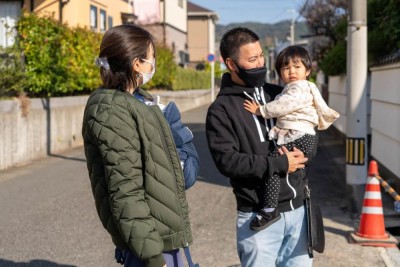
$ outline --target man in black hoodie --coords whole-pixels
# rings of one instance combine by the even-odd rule
[[[243,104],[246,98],[254,99],[261,104],[271,102],[282,90],[281,86],[265,83],[266,68],[264,55],[257,34],[246,28],[235,28],[225,33],[221,40],[220,47],[221,55],[229,71],[222,78],[221,89],[216,99],[209,107],[206,120],[206,132],[209,148],[214,161],[220,172],[229,178],[236,198],[238,214],[237,221],[237,248],[242,267],[273,266],[311,266],[312,262],[307,253],[307,233],[304,202],[305,173],[304,169],[307,159],[301,151],[297,149],[289,152],[284,147],[279,158],[269,156],[275,147],[273,142],[268,139],[268,131],[274,126],[274,119],[267,120],[259,116],[253,115],[245,110]],[[250,223],[262,206],[262,199],[265,180],[274,175],[280,175],[280,182],[279,201],[278,208],[280,215],[272,225],[262,231],[256,232],[250,229]]]

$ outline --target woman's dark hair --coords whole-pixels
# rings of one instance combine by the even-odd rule
[[[135,88],[138,86],[132,64],[135,58],[140,60],[147,58],[148,49],[150,45],[154,48],[154,43],[151,34],[147,31],[135,25],[120,25],[109,29],[104,35],[100,47],[99,58],[106,58],[110,67],[109,69],[102,67],[100,69],[100,74],[105,88],[116,89],[124,91],[131,87]]]
[[[276,59],[275,66],[276,71],[281,79],[281,69],[287,65],[288,65],[290,60],[296,61],[296,59],[300,59],[303,65],[305,66],[306,70],[311,70],[312,68],[312,63],[311,58],[307,50],[302,47],[298,46],[289,46],[283,50],[279,53]],[[309,78],[309,76],[307,76],[307,81]]]
[[[238,27],[230,30],[224,34],[220,42],[220,53],[225,63],[227,58],[232,58],[233,60],[237,60],[238,52],[241,46],[259,41],[258,35],[249,29],[242,27]]]

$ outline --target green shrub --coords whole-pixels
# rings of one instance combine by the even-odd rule
[[[339,42],[327,53],[319,63],[319,67],[322,69],[325,74],[331,76],[338,75],[346,73],[346,43],[344,42]]]
[[[79,91],[91,90],[99,86],[101,82],[98,70],[93,62],[98,53],[98,49],[102,36],[85,29],[78,28],[74,29],[68,28],[66,24],[61,24],[51,18],[43,18],[39,17],[33,13],[25,13],[18,22],[17,29],[19,34],[18,45],[24,52],[26,63],[26,73],[28,88],[28,94],[32,96],[47,96],[68,95],[73,94]]]
[[[176,91],[176,90],[199,89],[206,89],[211,88],[211,75],[209,71],[199,71],[192,69],[186,69],[178,68],[177,71],[175,79],[173,80],[172,89],[172,90]]]
[[[177,72],[177,66],[174,60],[174,56],[171,50],[164,46],[160,45],[156,45],[156,72],[154,76],[147,84],[143,86],[144,89],[155,88],[168,89],[172,89],[172,84]]]
[[[27,86],[26,84],[27,82],[23,62],[23,56],[20,50],[18,50],[15,46],[8,48],[4,49],[0,49],[0,97],[8,97],[17,96],[24,92]]]
[[[18,22],[17,29],[19,35],[16,47],[22,51],[25,57],[25,72],[21,71],[22,67],[16,70],[15,79],[12,74],[7,75],[14,80],[2,80],[3,85],[7,83],[7,90],[25,90],[29,96],[51,96],[72,95],[80,93],[88,93],[101,85],[99,70],[94,63],[94,59],[98,54],[102,36],[85,28],[70,28],[65,24],[61,24],[49,17],[39,17],[33,13],[25,13]],[[152,80],[144,86],[144,89],[155,88],[174,90],[201,88],[210,88],[210,72],[200,72],[192,70],[183,70],[177,66],[173,53],[169,48],[156,44],[156,72]],[[11,68],[6,70],[12,72]]]

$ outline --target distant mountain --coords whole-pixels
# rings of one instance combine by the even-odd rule
[[[252,30],[258,34],[260,38],[262,45],[267,46],[272,46],[276,41],[281,42],[287,41],[287,37],[290,36],[290,27],[291,21],[287,20],[288,21],[282,21],[274,24],[258,23],[254,22],[238,23],[233,23],[226,25],[216,24],[216,42],[220,43],[219,42],[225,32],[233,28],[238,27],[246,27]],[[302,38],[300,36],[309,34],[307,26],[305,22],[297,22],[295,25],[295,39],[298,40]]]

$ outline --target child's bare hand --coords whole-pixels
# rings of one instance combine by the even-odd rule
[[[244,105],[245,109],[251,113],[257,115],[261,115],[260,111],[260,107],[259,106],[256,102],[247,100],[245,100]]]

